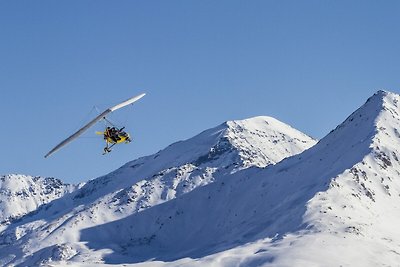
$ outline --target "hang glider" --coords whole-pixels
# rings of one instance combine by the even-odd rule
[[[146,95],[143,92],[142,94],[135,96],[124,101],[114,106],[107,109],[100,114],[80,129],[70,136],[61,142],[47,153],[44,158],[47,158],[61,148],[74,140],[84,133],[87,130],[99,121],[106,120],[106,116],[113,112],[126,106],[132,104],[140,99]],[[115,127],[108,127],[105,131],[99,133],[103,134],[107,144],[106,148],[104,150],[105,153],[110,152],[113,145],[123,142],[128,143],[130,142],[129,134],[123,131],[123,128],[119,129]],[[108,145],[111,144],[111,146]]]

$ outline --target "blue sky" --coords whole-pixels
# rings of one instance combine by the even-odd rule
[[[2,150],[0,174],[17,173],[58,177],[67,182],[85,181],[107,173],[136,158],[156,152],[173,142],[187,138],[227,120],[240,119],[260,115],[272,116],[316,138],[321,138],[343,120],[379,88],[399,93],[400,75],[400,2],[396,1],[189,1],[45,1],[0,1],[0,82],[2,113]],[[110,155],[101,156],[102,140],[93,136],[93,131],[47,159],[42,158],[51,148],[94,116],[93,107],[105,108],[141,92],[146,92],[147,96],[134,105],[115,115],[114,120],[127,126],[134,138],[133,144],[118,147]]]

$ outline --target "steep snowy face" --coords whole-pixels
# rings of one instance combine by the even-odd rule
[[[226,266],[240,264],[248,265],[289,266],[396,266],[400,260],[400,170],[400,120],[399,95],[379,91],[340,125],[312,148],[266,169],[250,168],[231,174],[227,174],[229,178],[217,181],[176,199],[124,218],[83,230],[80,238],[91,249],[102,251],[107,248],[109,253],[102,259],[106,262],[134,263],[152,259],[163,261],[175,261],[194,257],[196,261],[182,260],[187,266],[204,265]]]
[[[327,190],[318,194],[311,199],[307,206],[307,211],[304,216],[304,221],[318,233],[312,237],[319,241],[311,244],[310,249],[314,249],[326,242],[325,249],[332,249],[335,243],[338,248],[337,252],[344,255],[339,262],[345,265],[358,260],[358,266],[396,266],[400,260],[400,228],[400,179],[400,118],[399,95],[383,91],[379,91],[359,110],[350,116],[340,128],[350,135],[346,140],[353,140],[352,144],[346,142],[355,158],[358,152],[360,159],[333,178],[330,182]],[[309,242],[312,236],[306,236],[298,246],[294,246],[288,253],[298,253],[302,246]],[[346,250],[345,246],[356,246],[357,250],[352,253]],[[304,257],[310,262],[316,259]],[[335,135],[331,134],[330,138],[335,139]],[[347,238],[346,243],[341,239]]]
[[[35,210],[40,206],[53,200],[62,197],[67,193],[73,191],[74,187],[67,184],[63,184],[60,180],[53,178],[36,177],[12,174],[10,175],[4,175],[0,176],[0,225],[6,225],[18,218],[30,212]]]

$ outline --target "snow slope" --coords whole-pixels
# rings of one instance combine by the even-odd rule
[[[82,229],[122,219],[190,192],[195,189],[225,178],[230,178],[231,174],[253,166],[266,167],[287,157],[298,153],[314,145],[316,141],[285,124],[269,117],[257,117],[240,121],[230,121],[202,133],[190,139],[176,143],[153,155],[130,162],[114,172],[86,183],[83,187],[64,197],[50,203],[33,214],[27,215],[18,222],[8,227],[0,236],[0,256],[0,264],[36,265],[40,262],[58,261],[72,258],[76,261],[102,262],[98,254],[92,253],[80,239]]]
[[[35,177],[24,175],[10,174],[12,175],[0,175],[0,229],[6,225],[28,213],[35,210],[42,205],[50,202],[53,200],[61,197],[75,189],[73,185],[63,184],[60,180],[53,178]]]
[[[379,91],[340,125],[312,148],[266,169],[254,167],[231,174],[228,179],[221,180],[195,190],[178,198],[124,218],[82,230],[80,238],[97,256],[97,261],[112,264],[138,264],[148,266],[158,265],[181,266],[356,266],[398,266],[400,261],[400,164],[400,120],[399,95]]]

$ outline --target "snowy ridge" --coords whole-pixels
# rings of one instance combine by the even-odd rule
[[[342,266],[397,266],[400,261],[400,132],[400,96],[389,92],[379,91],[327,136],[310,148],[314,141],[288,126],[268,117],[258,117],[247,120],[228,122],[200,134],[188,140],[176,143],[153,155],[130,162],[114,172],[89,182],[81,188],[44,206],[36,214],[24,216],[19,222],[9,225],[0,235],[0,266],[35,266],[42,265],[67,266],[131,265],[150,266]]]
[[[297,154],[301,152],[315,144],[314,140],[304,134],[293,128],[271,117],[261,116],[239,121],[227,121],[228,132],[225,134],[232,144],[239,152],[243,167],[248,167],[252,166],[263,167],[279,162],[284,158]]]
[[[312,146],[316,141],[287,125],[269,117],[258,117],[246,120],[227,122],[204,132],[188,140],[175,143],[153,155],[130,162],[110,174],[88,182],[81,188],[67,196],[51,203],[37,213],[25,218],[19,224],[9,228],[0,235],[0,244],[8,247],[2,253],[6,254],[13,250],[11,244],[17,243],[26,248],[26,254],[35,254],[31,258],[27,259],[25,264],[35,264],[56,259],[52,255],[74,255],[78,250],[82,258],[89,257],[85,252],[85,245],[79,242],[79,238],[81,229],[120,219],[172,199],[220,179],[238,171],[252,166],[265,167]],[[15,260],[6,257],[3,261],[9,263]],[[60,247],[56,244],[65,244]]]
[[[76,195],[76,199],[89,197],[93,199],[123,189],[122,194],[141,195],[145,194],[144,198],[150,198],[154,192],[152,188],[161,186],[166,191],[158,192],[159,196],[153,203],[146,203],[140,206],[152,206],[164,200],[169,200],[181,194],[212,182],[217,178],[251,166],[264,167],[280,161],[285,158],[301,152],[315,144],[315,140],[283,123],[269,117],[257,117],[240,121],[229,121],[211,129],[207,130],[188,140],[175,143],[153,155],[141,158],[128,163],[109,175],[88,182]]]
[[[75,189],[73,185],[63,184],[60,180],[49,177],[46,178],[42,177],[35,177],[24,175],[11,174],[9,175],[0,175],[0,226],[4,226],[28,213],[35,210],[42,205],[51,202],[51,201],[61,197]]]
[[[379,91],[331,133],[310,149],[266,169],[250,168],[229,175],[229,179],[219,180],[168,202],[112,222],[83,229],[80,237],[87,247],[98,252],[98,256],[90,255],[97,261],[116,264],[135,263],[151,260],[185,266],[229,266],[241,264],[247,266],[395,266],[400,262],[400,231],[397,226],[400,222],[399,196],[400,192],[400,166],[399,162],[400,138],[398,131],[400,124],[399,96],[388,92]]]

